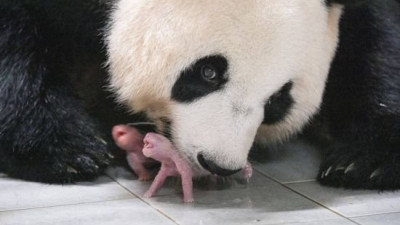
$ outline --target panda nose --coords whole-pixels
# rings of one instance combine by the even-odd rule
[[[220,167],[212,161],[206,159],[203,154],[199,153],[197,157],[199,162],[203,168],[209,171],[213,174],[221,176],[228,176],[236,173],[240,171],[241,169],[232,170],[228,169],[225,169]]]

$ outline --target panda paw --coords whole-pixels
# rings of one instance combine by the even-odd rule
[[[32,181],[48,183],[73,183],[79,181],[86,181],[96,179],[110,163],[113,156],[109,153],[107,143],[92,129],[82,129],[76,128],[73,133],[66,130],[60,133],[54,132],[52,135],[42,134],[33,139],[28,138],[21,140],[17,143],[10,143],[6,146],[17,146],[14,151],[5,151],[4,155],[0,155],[0,170],[13,177]],[[0,144],[0,151],[2,146]]]
[[[101,138],[96,138],[87,141],[91,143],[86,143],[80,148],[76,148],[76,150],[68,152],[67,156],[63,158],[57,157],[54,160],[53,166],[56,167],[58,172],[48,177],[50,179],[46,182],[54,183],[70,183],[78,181],[83,181],[92,180],[98,177],[109,164],[113,156],[108,152],[107,145]]]
[[[389,153],[383,149],[371,149],[371,147],[363,146],[351,146],[337,145],[330,149],[330,152],[322,163],[318,174],[317,179],[321,184],[329,186],[349,188],[352,189],[367,189],[392,190],[400,188],[400,181],[399,177],[400,171],[400,153]]]

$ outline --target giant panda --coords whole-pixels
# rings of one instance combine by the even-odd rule
[[[349,188],[395,189],[400,187],[400,35],[400,4],[398,0],[354,1],[317,0],[229,1],[129,0],[107,1],[11,1],[6,0],[0,7],[0,55],[1,59],[0,70],[0,169],[11,176],[43,182],[72,182],[96,177],[111,160],[103,137],[110,124],[122,121],[115,110],[122,111],[108,97],[110,91],[116,100],[132,112],[142,113],[156,124],[158,131],[168,136],[183,157],[189,161],[198,176],[210,174],[225,176],[233,174],[245,166],[249,152],[253,144],[265,145],[273,142],[281,142],[302,131],[307,125],[310,130],[315,123],[325,128],[330,141],[317,178],[321,184]],[[101,78],[108,72],[108,85]],[[99,85],[87,86],[96,78]],[[98,111],[106,111],[100,117]]]

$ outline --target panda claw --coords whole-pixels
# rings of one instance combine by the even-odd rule
[[[369,178],[370,179],[372,179],[378,176],[382,173],[382,169],[381,168],[377,168],[379,169],[374,170],[371,174]]]
[[[355,169],[355,163],[354,162],[352,163],[348,166],[347,167],[344,172],[344,174],[348,174],[346,173],[350,172]]]
[[[321,174],[320,178],[323,179],[325,178],[325,171],[322,171]]]
[[[107,145],[108,143],[102,138],[98,136],[95,136],[95,140],[96,139],[102,143],[102,144]]]
[[[335,172],[340,171],[342,171],[343,169],[343,171],[347,168],[341,165],[339,166],[337,166],[335,170]]]
[[[324,177],[327,177],[330,173],[332,169],[332,166],[330,166],[326,171],[324,175]]]
[[[73,168],[72,166],[68,166],[67,168],[67,172],[73,174],[78,174],[78,173],[77,169]]]
[[[107,152],[107,156],[111,159],[114,159],[114,156],[112,154],[108,153]]]

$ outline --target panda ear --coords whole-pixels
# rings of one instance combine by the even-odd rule
[[[375,0],[325,0],[328,6],[329,5],[334,3],[339,4],[340,4],[348,6],[355,6],[363,4],[368,2],[375,1],[377,1]],[[377,0],[378,1],[380,0]]]

